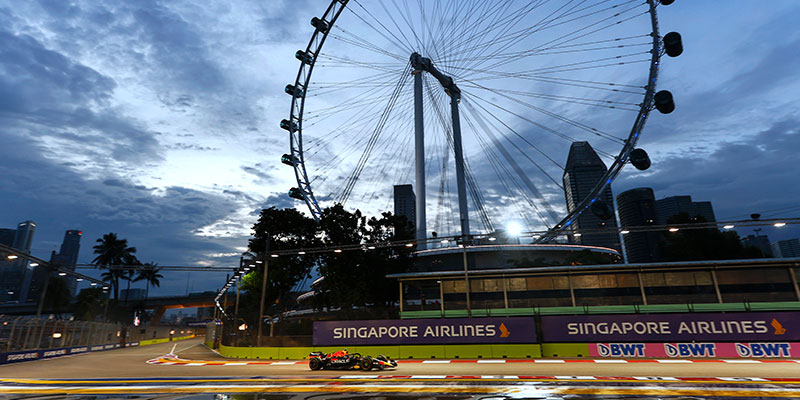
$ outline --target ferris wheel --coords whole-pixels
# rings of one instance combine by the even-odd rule
[[[548,242],[560,235],[583,213],[607,214],[610,206],[600,197],[627,162],[642,170],[651,166],[647,153],[636,146],[651,110],[669,113],[675,108],[671,92],[655,90],[661,58],[666,54],[675,58],[683,51],[679,33],[660,35],[656,9],[674,0],[496,0],[332,0],[319,16],[311,18],[310,41],[294,55],[300,64],[294,83],[284,89],[291,98],[290,114],[279,126],[289,132],[290,152],[282,156],[282,163],[292,167],[298,184],[289,191],[289,197],[304,201],[314,218],[320,218],[324,204],[340,203],[364,209],[386,210],[390,207],[392,186],[415,180],[417,239],[424,239],[430,231],[464,235],[493,231],[498,223],[513,218],[532,231],[541,231],[535,241]],[[589,142],[608,168],[577,205],[567,209],[563,200],[566,157],[572,143]]]

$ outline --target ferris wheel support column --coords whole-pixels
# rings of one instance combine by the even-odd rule
[[[424,140],[423,96],[422,89],[422,70],[416,70],[412,72],[414,76],[415,134],[415,148],[416,180],[415,187],[416,191],[415,216],[415,224],[417,244],[417,250],[426,250],[426,196],[425,173]]]
[[[460,92],[456,93],[450,92],[451,102],[451,106],[453,133],[453,140],[455,157],[456,175],[461,227],[462,234],[465,246],[470,232],[469,228],[468,211],[466,193],[466,188],[464,170],[464,162],[463,155],[459,112],[458,107],[460,96]]]

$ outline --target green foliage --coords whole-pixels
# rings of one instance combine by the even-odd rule
[[[106,297],[101,288],[87,288],[80,291],[75,300],[75,306],[74,315],[76,319],[90,321],[95,321],[100,316],[102,316],[104,304]]]
[[[57,314],[64,312],[69,307],[71,296],[69,288],[64,280],[58,277],[50,276],[44,301],[44,309],[49,310]]]
[[[257,223],[253,226],[254,238],[249,241],[249,249],[261,263],[255,264],[256,268],[242,278],[239,315],[244,317],[249,321],[256,321],[259,310],[264,270],[268,265],[268,279],[265,297],[265,313],[269,315],[277,311],[281,311],[294,301],[291,291],[300,281],[310,277],[310,273],[317,260],[316,255],[285,255],[278,258],[265,258],[265,251],[268,241],[270,251],[306,248],[319,246],[321,242],[317,235],[317,224],[315,220],[306,216],[294,209],[278,209],[272,207],[262,210]]]
[[[124,265],[128,263],[139,263],[134,255],[136,248],[132,247],[128,247],[126,239],[119,239],[115,233],[111,232],[96,240],[98,244],[93,246],[94,252],[97,256],[93,261],[96,265],[107,270],[102,275],[103,280],[111,283],[115,299],[119,299],[119,291],[120,279],[128,279],[131,273],[119,268],[113,268],[113,266]]]
[[[158,264],[154,262],[148,262],[150,263],[145,263],[143,268],[139,270],[136,276],[133,280],[133,282],[144,280],[146,283],[146,287],[145,302],[149,296],[149,288],[152,284],[152,286],[160,287],[160,279],[164,277],[162,274],[160,274],[161,269],[156,267]]]
[[[263,209],[254,228],[254,238],[250,240],[249,248],[257,260],[266,261],[243,277],[240,292],[239,316],[254,322],[258,315],[264,266],[268,265],[268,281],[265,296],[265,314],[274,315],[291,307],[297,294],[290,291],[309,276],[314,266],[325,279],[313,288],[318,294],[314,299],[316,308],[337,307],[344,309],[355,307],[391,305],[398,297],[396,280],[386,280],[385,275],[407,270],[410,265],[413,248],[382,248],[380,242],[413,239],[413,227],[405,217],[397,217],[385,212],[380,218],[366,218],[360,211],[348,212],[340,205],[324,209],[320,223],[305,216],[294,209]],[[291,250],[328,246],[331,251],[316,254],[296,255],[282,255],[277,258],[263,257],[268,237],[270,251]],[[337,254],[332,251],[341,246],[353,245],[365,247],[376,244],[374,251],[347,250]]]
[[[413,238],[413,229],[404,217],[396,217],[389,213],[383,213],[380,219],[374,218],[367,219],[358,211],[352,214],[339,205],[323,210],[320,225],[324,244],[332,248],[343,245],[361,244],[365,246],[376,245],[375,249],[366,251],[352,250],[339,253],[325,252],[320,255],[319,271],[325,278],[319,288],[325,305],[344,308],[371,306],[387,306],[398,299],[398,288],[396,282],[385,278],[387,274],[405,271],[410,267],[413,248],[403,247],[380,247],[380,243],[409,239]]]
[[[707,228],[705,229],[685,229],[672,233],[667,233],[665,238],[660,244],[659,254],[662,260],[667,262],[672,261],[720,260],[729,259],[743,259],[762,258],[763,254],[756,248],[743,246],[737,233],[733,231],[722,232],[715,228]],[[668,219],[668,224],[690,224],[707,222],[702,216],[690,218],[689,214],[681,213]]]

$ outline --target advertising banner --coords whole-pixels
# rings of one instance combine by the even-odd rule
[[[657,314],[589,315],[557,316],[543,316],[541,320],[544,342],[691,342],[693,341],[726,342],[738,341],[745,342],[777,342],[800,341],[800,312],[753,312],[751,313],[703,313]]]
[[[440,344],[491,344],[514,343],[536,343],[535,319],[531,317],[515,317],[513,318],[468,318],[389,320],[339,321],[320,321],[314,323],[313,344],[317,346],[360,345]]]
[[[744,343],[730,342],[725,343],[703,342],[695,342],[691,343],[589,343],[589,354],[593,357],[624,358],[754,358],[800,358],[800,342],[748,342]]]
[[[80,346],[46,349],[0,353],[0,364],[11,363],[41,359],[98,351],[120,348],[120,343],[114,344],[99,345],[87,346]],[[139,346],[139,341],[127,344],[126,347]]]

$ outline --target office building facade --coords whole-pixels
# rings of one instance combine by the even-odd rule
[[[53,252],[50,262],[55,265],[58,265],[71,271],[75,271],[80,248],[80,242],[82,235],[82,231],[78,230],[67,230],[58,253]],[[69,290],[71,296],[76,296],[77,283],[73,277],[65,277],[65,282]]]
[[[632,227],[644,227],[657,224],[658,217],[656,212],[654,191],[650,188],[636,188],[623,192],[617,196],[617,205],[621,228]],[[658,245],[664,233],[657,231],[633,231],[622,235],[628,263],[645,263],[658,261]]]
[[[656,211],[659,218],[657,222],[660,225],[666,225],[670,217],[683,213],[688,214],[690,218],[698,216],[702,216],[707,222],[716,222],[716,220],[711,202],[707,201],[703,201],[697,202],[693,201],[691,196],[686,195],[676,196],[667,197],[662,199],[656,200]]]
[[[403,185],[394,185],[394,214],[398,216],[405,216],[413,227],[415,223],[416,217],[416,197],[412,185],[408,184]]]
[[[741,239],[743,246],[748,247],[754,247],[758,248],[762,252],[765,257],[773,257],[771,245],[767,235],[761,235],[757,233],[754,235],[749,235]]]
[[[794,238],[796,239],[783,240],[777,241],[771,244],[771,249],[774,257],[785,258],[800,257],[800,239]]]
[[[22,258],[8,261],[8,260],[0,261],[0,301],[18,301],[22,304],[28,300],[31,283],[34,277],[34,267],[31,267],[28,261]],[[2,238],[7,246],[9,235],[12,230],[14,233],[10,246],[22,253],[30,254],[31,247],[36,228],[36,223],[32,221],[25,221],[18,224],[16,230],[8,229],[3,229]]]
[[[582,200],[587,197],[606,172],[607,168],[603,162],[588,142],[573,142],[570,148],[564,173],[562,178],[567,208],[570,212],[574,211]],[[609,220],[603,220],[588,210],[580,215],[571,226],[570,241],[577,244],[596,246],[621,250],[617,229],[616,219],[613,215]],[[600,193],[599,199],[605,202],[613,212],[613,195],[610,186]]]

